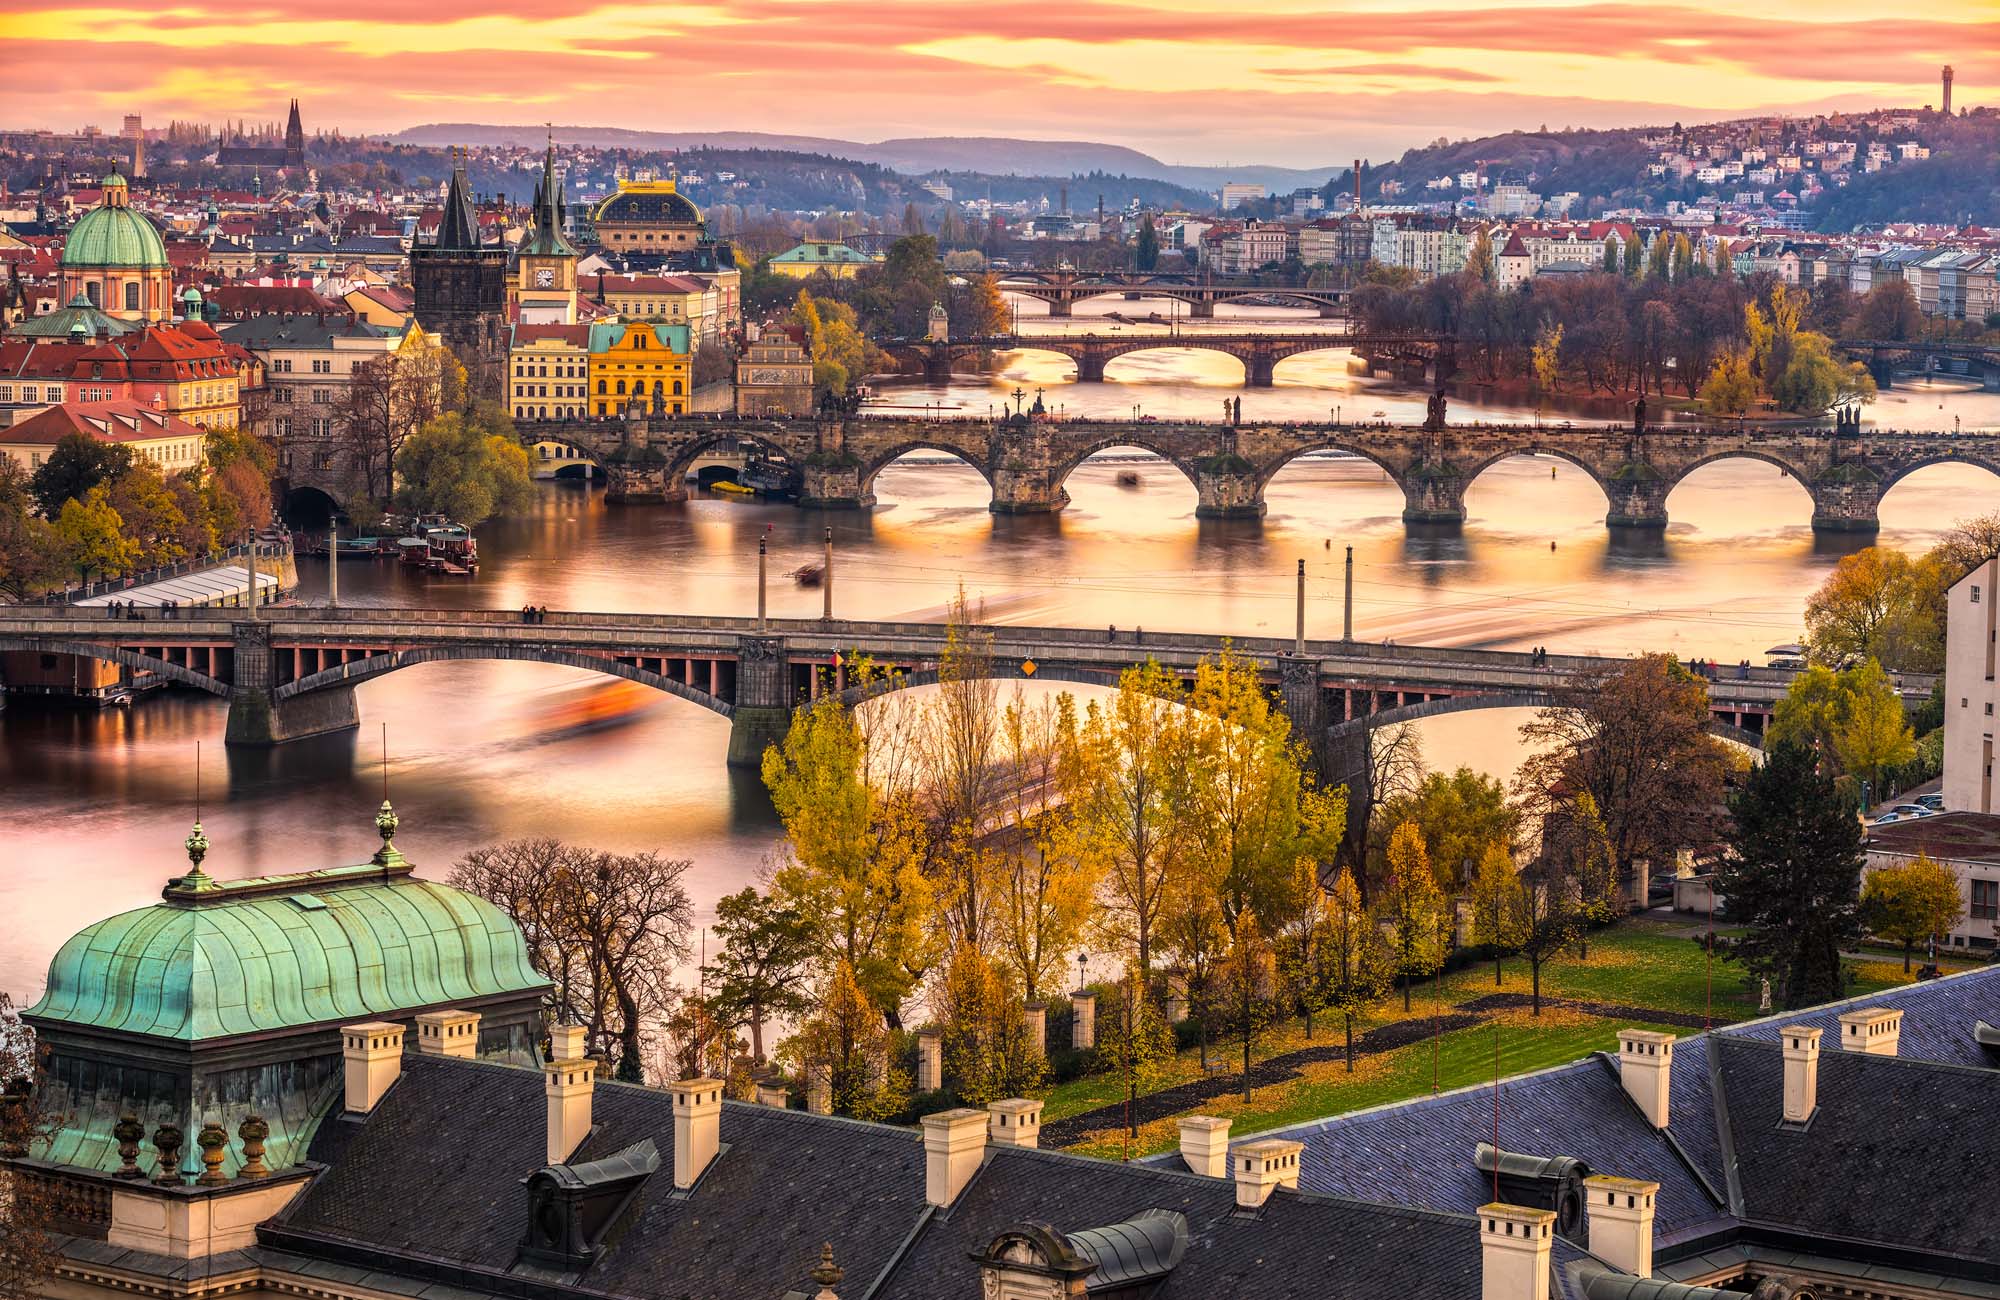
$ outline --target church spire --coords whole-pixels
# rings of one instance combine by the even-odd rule
[[[530,255],[552,257],[577,257],[577,251],[564,237],[563,186],[556,173],[552,126],[545,154],[543,173],[537,185],[531,235],[520,251]]]
[[[458,251],[476,250],[480,244],[478,224],[467,186],[465,170],[462,161],[455,160],[445,201],[436,243],[439,249]]]

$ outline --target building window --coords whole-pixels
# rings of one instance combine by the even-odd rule
[[[61,403],[64,399],[64,390],[61,384],[49,384],[46,390],[46,400],[51,403]]]
[[[21,390],[23,403],[34,404],[39,401],[39,388],[35,385],[24,385]]]
[[[126,310],[135,312],[140,310],[140,298],[139,285],[135,282],[127,282],[124,287],[124,304]]]
[[[1985,920],[2000,919],[2000,880],[1975,880],[1971,881],[1971,902],[1969,914],[1972,919]]]
[[[1981,599],[1981,594],[1980,587],[1976,584],[1971,587],[1971,603],[1979,603]]]

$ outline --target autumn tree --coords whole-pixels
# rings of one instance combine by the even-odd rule
[[[1392,828],[1409,822],[1417,827],[1441,886],[1451,892],[1460,886],[1468,864],[1477,863],[1488,845],[1496,841],[1511,849],[1519,835],[1520,811],[1507,800],[1505,789],[1497,779],[1463,766],[1451,773],[1427,773],[1408,794],[1392,797],[1379,803],[1375,827]],[[1386,849],[1386,828],[1372,856],[1379,862]]]
[[[1706,411],[1717,416],[1743,416],[1754,406],[1759,396],[1759,386],[1751,368],[1749,354],[1739,349],[1732,349],[1717,356],[1698,392],[1698,399]]]
[[[19,600],[59,583],[65,575],[66,565],[62,542],[50,521],[37,515],[25,472],[12,460],[0,456],[0,592]]]
[[[130,547],[130,566],[145,567],[173,563],[186,558],[189,521],[181,504],[160,472],[150,461],[140,460],[108,485],[106,499],[121,521],[121,531]]]
[[[1892,547],[1871,546],[1843,557],[1807,601],[1804,616],[1808,657],[1815,663],[1838,667],[1858,658],[1872,658],[1897,671],[1935,671],[1943,666],[1942,593],[1959,574],[1947,572],[1941,556],[1914,560]]]
[[[889,1063],[890,1036],[876,997],[865,989],[854,968],[844,959],[835,958],[816,980],[811,999],[814,1010],[779,1047],[778,1056],[811,1093],[823,1087],[833,1113],[863,1119],[881,1120],[902,1112],[908,1104],[910,1084],[906,1075]]]
[[[132,450],[125,445],[97,440],[73,432],[59,439],[31,477],[29,488],[42,517],[56,519],[67,501],[85,499],[94,488],[111,484],[130,470],[134,461]]]
[[[1833,751],[1842,770],[1866,781],[1873,790],[1880,792],[1884,770],[1909,762],[1915,755],[1915,740],[1902,699],[1877,662],[1871,659],[1841,673],[1842,707],[1833,734]]]
[[[1496,276],[1495,252],[1490,232],[1482,229],[1476,236],[1468,251],[1465,272],[1468,277],[1488,285],[1494,284]]]
[[[1545,965],[1568,949],[1585,925],[1577,882],[1569,875],[1569,861],[1563,856],[1542,852],[1521,874],[1519,891],[1505,899],[1516,911],[1504,925],[1516,936],[1519,953],[1529,964],[1531,979],[1531,1014],[1539,1016],[1542,1007],[1541,992]]]
[[[1163,916],[1185,890],[1193,862],[1185,792],[1196,742],[1196,724],[1185,705],[1185,694],[1179,678],[1150,660],[1123,673],[1115,697],[1087,705],[1073,764],[1065,770],[1064,800],[1087,847],[1083,850],[1101,870],[1099,924],[1108,942],[1134,955],[1142,986],[1149,982]]]
[[[1443,963],[1450,929],[1446,898],[1438,888],[1418,827],[1406,822],[1393,830],[1387,854],[1387,869],[1376,895],[1376,918],[1382,926],[1392,952],[1394,970],[1402,984],[1404,1011],[1411,1010],[1413,979],[1437,971]]]
[[[0,1300],[39,1300],[47,1294],[48,1283],[63,1256],[54,1235],[56,1205],[52,1186],[43,1174],[17,1159],[43,1152],[63,1119],[52,1106],[46,1071],[47,1051],[19,1015],[7,994],[0,992]]]
[[[1096,845],[1079,824],[1079,809],[1062,796],[1076,786],[1080,747],[1074,698],[1066,693],[1032,703],[1018,690],[1002,711],[999,745],[999,787],[995,801],[996,829],[990,834],[993,937],[998,961],[1027,1001],[1037,1001],[1060,984],[1062,967],[1091,919],[1101,867]]]
[[[1745,927],[1746,934],[1723,944],[1755,975],[1769,977],[1780,992],[1784,1009],[1791,1010],[1839,997],[1845,986],[1840,956],[1862,936],[1858,895],[1863,858],[1861,827],[1829,775],[1819,771],[1811,753],[1797,744],[1781,743],[1767,749],[1763,763],[1751,768],[1733,803],[1733,821],[1727,839],[1731,852],[1715,875],[1716,892],[1727,899],[1731,920]]]
[[[988,270],[973,281],[966,296],[966,317],[958,326],[958,333],[973,338],[986,338],[1008,333],[1009,312],[1000,288],[998,275]]]
[[[715,933],[722,946],[708,967],[707,976],[715,983],[711,1007],[718,1018],[730,1026],[749,1028],[753,1058],[764,1060],[764,1028],[769,1019],[797,1017],[809,1009],[810,964],[819,947],[812,926],[798,908],[751,887],[717,900]]]
[[[1710,715],[1706,684],[1671,657],[1658,654],[1582,669],[1552,692],[1556,700],[1520,729],[1530,751],[1514,783],[1528,815],[1543,820],[1566,799],[1589,793],[1604,823],[1620,883],[1633,880],[1640,860],[1661,867],[1674,862],[1680,850],[1712,843],[1721,825],[1724,783],[1733,766],[1724,744],[1708,734]]]
[[[989,958],[972,943],[961,941],[953,948],[931,993],[932,1022],[940,1029],[942,1061],[946,1078],[960,1103],[978,1108],[1003,1098],[1025,1096],[1042,1087],[1047,1062],[1027,1033],[1023,1002]]]
[[[1910,972],[1912,952],[1916,944],[1943,941],[1965,916],[1957,873],[1921,852],[1903,864],[1871,869],[1864,879],[1860,902],[1864,923],[1871,932],[1902,946],[1904,973]]]
[[[1544,821],[1542,831],[1542,856],[1560,863],[1561,874],[1573,894],[1578,923],[1578,959],[1587,959],[1589,929],[1608,924],[1624,913],[1626,900],[1611,850],[1608,832],[1593,796],[1587,791],[1580,791],[1551,807]]]
[[[1318,948],[1318,968],[1325,1006],[1342,1015],[1347,1072],[1353,1072],[1353,1018],[1380,996],[1387,982],[1390,962],[1381,929],[1364,906],[1352,872],[1342,868],[1326,901],[1322,938]]]
[[[1924,317],[1914,289],[1905,278],[1899,276],[1871,288],[1857,303],[1845,331],[1849,338],[1876,340],[1899,341],[1920,337],[1925,329]]]
[[[1492,949],[1496,989],[1502,985],[1502,959],[1504,954],[1519,947],[1525,937],[1526,910],[1520,873],[1506,844],[1492,840],[1482,853],[1469,893],[1472,942]]]
[[[900,1005],[926,964],[933,939],[925,930],[932,916],[932,889],[922,870],[927,831],[913,796],[898,780],[898,771],[908,760],[884,739],[883,744],[834,693],[796,712],[784,742],[765,751],[761,773],[785,830],[786,859],[773,876],[773,894],[788,907],[796,908],[811,928],[819,949],[822,974],[838,963],[848,971],[844,979],[864,989],[880,1017],[895,1025]],[[881,680],[867,664],[855,664],[849,675],[865,687]],[[824,976],[821,986],[845,993],[844,984]]]
[[[691,863],[647,852],[613,854],[546,839],[524,839],[476,849],[454,864],[449,883],[485,898],[505,910],[522,931],[535,967],[553,981],[550,1009],[556,1021],[583,1025],[587,1043],[605,1056],[619,1079],[642,1080],[646,1038],[670,1010],[674,995],[670,973],[691,955],[692,909],[683,881]]]
[[[83,498],[70,498],[63,503],[54,523],[54,533],[65,561],[86,582],[95,574],[112,574],[126,571],[136,563],[140,550],[125,536],[123,519],[110,503],[108,488],[101,483],[87,490]]]
[[[450,412],[435,418],[404,440],[397,455],[395,500],[400,509],[419,514],[440,514],[469,528],[498,515],[519,513],[536,500],[527,453],[512,434],[512,422],[504,410],[484,404],[473,413]]]
[[[986,948],[996,899],[994,851],[988,834],[1000,781],[998,763],[1002,722],[998,685],[992,666],[992,633],[976,624],[962,589],[950,605],[936,693],[923,704],[915,729],[921,781],[918,788],[928,822],[929,864],[934,906],[953,942]]]

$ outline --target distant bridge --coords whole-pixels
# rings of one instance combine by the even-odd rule
[[[1000,287],[1006,292],[1048,303],[1050,317],[1072,317],[1075,302],[1105,295],[1164,298],[1188,304],[1191,318],[1213,318],[1218,303],[1253,299],[1312,309],[1323,319],[1342,316],[1351,290],[1297,286],[1272,277],[1219,277],[1197,273],[1137,272],[1092,272],[1066,268],[1010,270],[999,277]]]
[[[1455,368],[1453,337],[1421,333],[1356,332],[1352,333],[1211,332],[1138,333],[1122,332],[1057,335],[1008,335],[946,340],[900,340],[886,344],[884,349],[906,369],[921,372],[930,383],[948,383],[957,362],[994,350],[1033,350],[1064,355],[1076,362],[1079,382],[1102,382],[1110,360],[1136,352],[1167,349],[1187,349],[1223,352],[1242,361],[1248,387],[1272,387],[1277,363],[1289,357],[1321,351],[1352,351],[1415,380],[1449,376]]]
[[[1985,388],[2000,391],[2000,346],[1945,340],[1840,340],[1835,345],[1840,351],[1865,361],[1879,389],[1891,389],[1897,370],[1941,371],[1949,368],[1945,363],[1963,363],[1962,374],[1981,379]]]
[[[845,666],[857,655],[902,671],[902,685],[934,681],[948,629],[937,623],[754,619],[642,614],[550,612],[546,622],[527,624],[514,611],[422,609],[276,607],[260,611],[188,610],[173,618],[127,619],[86,607],[0,606],[0,651],[88,656],[152,673],[230,701],[227,741],[240,745],[269,745],[358,725],[353,687],[418,664],[509,659],[578,668],[631,680],[731,718],[730,762],[751,765],[787,729],[792,711],[826,691],[855,692]],[[1534,705],[1573,673],[1614,661],[1586,657],[1316,640],[1303,643],[1268,638],[989,625],[995,676],[1113,685],[1124,670],[1149,658],[1184,676],[1227,646],[1246,657],[1280,693],[1297,732],[1338,748],[1365,740],[1368,718],[1392,722],[1446,708]],[[1753,740],[1793,677],[1787,670],[1726,671],[1709,689],[1716,724]],[[1902,687],[1912,699],[1928,693],[1931,681],[1906,676]]]
[[[1241,426],[1186,421],[1066,420],[850,416],[824,419],[646,418],[521,422],[517,432],[524,443],[566,447],[601,471],[613,500],[684,501],[688,469],[713,448],[747,445],[798,468],[803,505],[820,508],[870,508],[878,474],[907,452],[936,451],[965,460],[987,481],[996,514],[1058,511],[1068,502],[1064,482],[1090,456],[1113,447],[1131,447],[1160,456],[1195,485],[1199,518],[1257,518],[1264,513],[1266,488],[1278,472],[1303,454],[1332,451],[1362,457],[1380,467],[1403,492],[1405,522],[1448,525],[1465,519],[1465,491],[1485,470],[1515,455],[1553,455],[1584,470],[1606,495],[1608,526],[1658,529],[1667,525],[1666,502],[1674,487],[1703,466],[1730,458],[1756,459],[1796,480],[1812,498],[1812,526],[1824,531],[1875,531],[1881,498],[1903,477],[1933,464],[1972,464],[2000,476],[2000,434],[1812,428],[1671,427],[1643,431],[1603,425],[1391,425],[1245,421]]]

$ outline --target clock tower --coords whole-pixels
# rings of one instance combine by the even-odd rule
[[[576,249],[565,239],[563,228],[566,209],[561,183],[555,173],[552,138],[546,152],[543,174],[537,186],[534,215],[530,232],[517,251],[510,293],[517,307],[516,320],[522,324],[573,324],[577,321]]]

